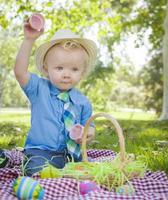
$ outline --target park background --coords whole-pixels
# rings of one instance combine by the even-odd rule
[[[168,134],[168,83],[168,68],[166,60],[168,57],[168,31],[167,0],[162,0],[158,1],[154,0],[66,0],[59,1],[39,0],[34,0],[30,1],[26,0],[9,1],[0,0],[0,47],[1,51],[0,56],[0,147],[9,149],[24,145],[25,138],[30,126],[30,116],[29,103],[15,79],[13,69],[17,52],[23,38],[23,20],[27,19],[33,13],[42,13],[46,19],[45,32],[38,40],[34,46],[30,62],[30,71],[40,74],[36,71],[34,59],[35,49],[42,43],[50,38],[59,29],[70,29],[79,34],[92,39],[96,41],[99,51],[98,58],[95,69],[87,79],[81,82],[78,87],[84,94],[88,96],[93,106],[94,113],[101,112],[111,113],[119,122],[123,129],[126,142],[126,149],[128,153],[134,153],[142,158],[150,169],[155,170],[165,170],[168,174],[168,150],[167,146]],[[113,126],[106,119],[98,119],[96,122],[96,137],[92,144],[88,148],[95,148],[112,149],[119,152],[118,140]]]

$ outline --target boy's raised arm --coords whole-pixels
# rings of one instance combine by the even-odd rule
[[[29,59],[31,52],[33,44],[33,41],[32,41],[28,39],[24,39],[22,43],[16,58],[14,69],[15,76],[17,80],[20,84],[22,86],[26,85],[28,81],[30,76],[28,70],[29,63]]]
[[[18,53],[16,59],[14,68],[14,72],[17,80],[21,86],[22,86],[26,85],[30,77],[30,75],[28,71],[29,61],[29,60],[31,53],[33,45],[36,39],[43,33],[43,29],[39,31],[31,28],[30,24],[27,22],[25,22],[24,25],[24,39],[21,45]]]

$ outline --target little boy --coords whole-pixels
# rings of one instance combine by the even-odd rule
[[[92,108],[87,98],[76,89],[74,88],[82,78],[86,76],[91,70],[96,59],[97,52],[97,48],[95,44],[92,40],[80,38],[69,30],[60,30],[56,32],[51,41],[44,43],[37,49],[36,56],[36,64],[39,70],[46,78],[42,78],[28,71],[29,60],[33,44],[38,37],[43,33],[43,29],[39,31],[32,29],[28,22],[24,22],[24,39],[19,50],[16,60],[14,71],[17,80],[31,103],[31,127],[28,134],[24,148],[25,160],[25,175],[31,176],[33,174],[41,170],[47,161],[54,166],[62,169],[67,161],[72,159],[76,162],[81,161],[82,158],[80,148],[81,139],[75,140],[70,139],[69,134],[71,127],[77,124],[85,125],[88,119],[92,114]],[[90,142],[94,136],[94,126],[90,126],[87,141]]]

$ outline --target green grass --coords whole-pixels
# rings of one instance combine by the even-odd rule
[[[140,120],[144,121],[148,120],[149,121],[154,120],[156,119],[156,115],[152,113],[148,112],[144,112],[138,111],[140,112],[136,111],[138,112],[134,111],[135,112],[127,111],[128,112],[124,111],[126,112],[120,111],[112,111],[111,114],[116,118],[122,120]]]
[[[23,146],[25,141],[26,135],[29,129],[29,125],[27,124],[12,122],[0,122],[0,148],[5,148],[10,149],[17,146]]]
[[[122,120],[118,119],[119,123],[122,127],[125,139],[126,153],[133,153],[137,156],[141,156],[143,160],[145,160],[149,169],[156,171],[157,170],[165,171],[168,175],[168,147],[160,148],[156,143],[156,141],[161,140],[168,140],[168,121],[159,122],[159,121],[126,120]],[[104,120],[97,120],[96,123],[97,131],[96,138],[96,142],[89,146],[93,148],[98,148],[111,149],[119,153],[119,144],[117,135],[113,126],[110,121]]]
[[[23,123],[27,125],[30,125],[30,114],[28,113],[16,113],[18,114],[14,113],[1,113],[0,116],[0,123],[5,122],[19,123]]]
[[[113,116],[116,117],[123,130],[125,139],[126,149],[126,153],[133,153],[137,156],[141,156],[143,160],[147,163],[148,168],[154,171],[158,170],[165,171],[168,175],[168,147],[160,148],[156,143],[156,141],[161,140],[168,140],[168,121],[159,122],[155,120],[157,116],[147,113],[126,113],[112,112]],[[6,148],[10,149],[17,146],[23,146],[28,131],[30,126],[30,114],[20,113],[21,114],[7,113],[2,113],[0,116],[0,148]],[[100,118],[95,120],[96,130],[96,135],[95,139],[92,144],[90,144],[88,148],[109,149],[119,152],[118,138],[116,134],[113,126],[110,121]]]

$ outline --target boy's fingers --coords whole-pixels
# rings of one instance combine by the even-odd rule
[[[91,134],[86,137],[88,138],[94,138],[94,136],[95,135]]]
[[[29,17],[25,17],[23,21],[24,23],[28,22],[27,23],[29,22]]]
[[[76,142],[77,144],[81,144],[82,143],[82,139],[77,139]]]
[[[87,143],[92,141],[94,137],[93,135],[88,135],[87,138],[86,142],[87,140]]]
[[[44,32],[44,28],[43,27],[40,31],[42,34]]]

